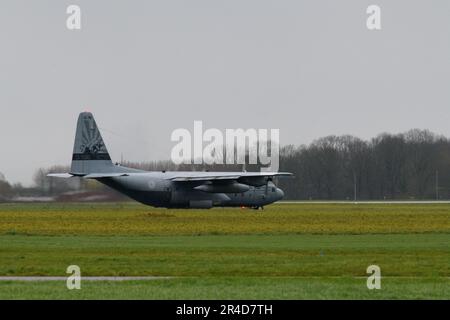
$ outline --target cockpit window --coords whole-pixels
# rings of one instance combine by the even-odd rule
[[[272,192],[275,192],[275,187],[272,187]]]

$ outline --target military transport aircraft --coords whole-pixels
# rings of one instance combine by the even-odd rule
[[[258,209],[283,198],[284,194],[282,190],[276,187],[272,180],[276,176],[291,176],[291,173],[275,172],[216,172],[148,171],[144,171],[113,164],[92,114],[88,112],[84,112],[79,115],[76,132],[70,173],[54,173],[47,176],[60,178],[81,177],[87,179],[94,179],[116,190],[141,203],[157,207],[176,208],[210,208],[214,206],[225,207],[247,207]]]

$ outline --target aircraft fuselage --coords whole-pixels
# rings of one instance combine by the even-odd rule
[[[171,173],[148,172],[140,174],[129,176],[105,178],[97,179],[98,181],[126,195],[135,200],[147,205],[158,207],[175,208],[200,208],[223,207],[246,207],[259,208],[279,200],[283,198],[284,194],[282,190],[278,188],[271,181],[261,186],[249,186],[247,191],[242,192],[225,192],[228,188],[233,189],[232,186],[224,184],[220,190],[224,192],[214,192],[214,188],[209,192],[193,189],[199,186],[204,182],[174,182],[165,177]]]

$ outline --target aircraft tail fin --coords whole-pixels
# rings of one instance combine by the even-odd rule
[[[70,173],[76,175],[85,175],[93,173],[114,172],[115,167],[112,162],[102,137],[93,116],[91,112],[81,112],[78,118],[74,145],[72,159],[71,169]]]

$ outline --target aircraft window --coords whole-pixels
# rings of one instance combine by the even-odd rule
[[[275,187],[272,187],[272,192],[275,192]]]

